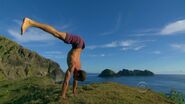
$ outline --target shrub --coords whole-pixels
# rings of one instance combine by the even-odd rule
[[[185,101],[183,93],[177,91],[173,89],[174,90],[171,90],[169,94],[167,96],[169,99],[173,101],[177,104],[185,104]]]

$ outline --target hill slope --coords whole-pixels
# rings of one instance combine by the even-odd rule
[[[150,90],[142,94],[139,90],[141,89],[126,86],[115,83],[103,83],[87,85],[78,87],[78,92],[79,92],[78,96],[74,96],[73,97],[71,87],[67,94],[68,99],[62,100],[59,99],[59,95],[61,91],[61,85],[54,83],[51,77],[56,80],[62,78],[63,73],[58,64],[52,61],[41,56],[36,53],[24,48],[16,43],[4,37],[0,36],[0,104],[102,104],[159,104],[174,104],[160,94],[150,91]]]
[[[72,89],[71,87],[67,94],[67,99],[63,100],[59,100],[59,95],[61,91],[61,85],[55,84],[54,84],[47,78],[46,77],[42,78],[38,78],[34,77],[35,78],[31,78],[22,80],[12,81],[8,81],[0,82],[0,102],[4,104],[174,104],[160,94],[149,90],[145,93],[141,93],[138,88],[130,87],[123,85],[115,83],[105,83],[93,84],[81,86],[78,87],[78,96],[73,96],[72,93]]]
[[[48,75],[54,79],[56,80],[60,80],[63,76],[64,75],[59,65],[55,62],[49,59],[47,59],[41,56],[35,52],[29,50],[25,48],[24,48],[15,42],[12,41],[2,36],[0,36],[0,81],[5,80],[12,80],[21,79],[34,76],[41,77]]]

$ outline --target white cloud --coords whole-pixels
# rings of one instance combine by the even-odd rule
[[[111,56],[109,54],[88,54],[89,57],[100,57]]]
[[[101,33],[101,35],[110,35],[116,32],[113,30],[111,31]]]
[[[12,21],[14,22],[20,26],[22,25],[22,21],[15,19]]]
[[[87,49],[91,49],[92,50],[96,48],[98,48],[100,47],[96,45],[92,45],[90,46],[86,46]]]
[[[50,58],[53,59],[51,58],[57,59],[61,59],[66,58],[65,54],[63,52],[59,51],[47,51],[43,53],[43,57],[44,56],[48,58]]]
[[[67,56],[63,56],[59,55],[61,56],[57,55],[42,55],[45,57],[51,59],[65,59],[66,57]]]
[[[90,49],[103,48],[114,48],[119,46],[118,41],[113,41],[113,42],[101,45],[95,45],[87,46],[86,48]]]
[[[124,51],[129,50],[138,51],[144,48],[145,47],[146,47],[145,43],[148,42],[152,42],[156,40],[141,40],[143,41],[137,40],[124,40],[122,41],[114,41],[106,44],[100,45],[95,45],[87,46],[87,48],[93,50],[91,49],[102,48],[122,48],[120,49]]]
[[[140,46],[134,47],[133,50],[138,51],[144,48],[146,46],[142,45]]]
[[[165,26],[160,32],[160,34],[165,35],[171,35],[177,33],[185,32],[185,19],[181,20],[179,20],[171,23]]]
[[[143,44],[144,41],[132,40],[124,40],[126,41],[121,41],[120,44],[120,46],[124,47],[121,49],[124,51],[129,50],[138,51],[144,48],[146,46],[144,45]]]
[[[166,35],[174,35],[180,33],[185,33],[185,19],[183,19],[181,20],[175,21],[167,24],[163,27],[161,29],[159,28],[152,28],[138,31],[138,32],[132,35],[129,36],[140,36],[138,37],[143,36],[151,36]]]
[[[160,52],[162,51],[160,51],[156,50],[158,51],[153,51],[152,53],[157,55],[162,53]]]
[[[185,52],[185,44],[171,44],[171,48],[172,47],[175,49],[177,49],[181,51]]]
[[[106,54],[101,54],[100,56],[104,57],[105,55]]]
[[[133,37],[137,37],[150,36],[155,36],[159,35],[159,31],[161,31],[161,29],[157,28],[147,28],[149,29],[144,29],[136,30],[135,33],[130,34],[129,36]]]
[[[117,41],[113,41],[113,42],[100,46],[103,48],[113,48],[118,46],[118,42]]]
[[[100,34],[102,35],[109,35],[113,34],[118,31],[119,27],[120,28],[122,17],[123,16],[119,13],[117,18],[116,21],[115,26],[109,31],[107,31]]]
[[[7,31],[16,41],[24,43],[29,42],[36,41],[40,42],[41,40],[42,42],[45,41],[45,42],[50,41],[55,39],[54,36],[53,36],[50,34],[39,29],[30,27],[31,28],[28,28],[24,34],[24,35],[19,34],[21,33],[21,28],[20,30],[22,22],[23,21],[17,20],[16,19],[12,21],[16,24],[15,25],[10,27]],[[64,24],[61,26],[59,27],[63,30],[70,30],[71,24],[69,23],[65,24]],[[60,26],[55,26],[58,27]]]
[[[23,35],[21,35],[19,31],[21,29],[8,29],[8,33],[14,37],[17,41],[21,42],[25,42],[38,41],[44,41],[53,40],[54,38],[54,37],[46,33],[41,31],[42,30],[34,29],[28,31]]]
[[[54,38],[54,37],[47,33],[41,30],[35,28],[31,28],[27,30],[24,34],[25,35],[21,35],[21,33],[20,35],[21,29],[20,30],[22,22],[19,20],[13,20],[14,23],[16,23],[14,27],[10,27],[7,31],[11,36],[13,36],[16,41],[20,42],[24,42],[39,41],[46,41],[53,40]]]
[[[126,41],[121,41],[120,44],[120,46],[127,47],[128,47],[136,43],[138,41],[132,40],[124,40]]]
[[[68,23],[68,24],[61,25],[63,26],[60,28],[65,29],[69,29],[71,26],[72,25]]]
[[[129,50],[138,51],[144,48],[145,46],[144,45],[138,46],[140,45],[136,46],[128,47],[124,47],[120,50],[125,51]]]
[[[63,55],[63,52],[59,51],[46,51],[45,54],[54,54]]]
[[[146,33],[137,33],[129,36],[138,36],[136,37],[146,36]]]
[[[24,46],[30,48],[30,49],[38,47],[36,48],[46,48],[55,46],[55,43],[51,41],[47,41],[46,43],[45,41],[43,45],[43,43],[33,42],[29,42],[22,44]]]

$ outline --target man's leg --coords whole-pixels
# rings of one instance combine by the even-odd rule
[[[56,29],[51,26],[37,22],[32,20],[28,18],[24,18],[21,29],[21,34],[23,34],[26,30],[26,29],[30,27],[34,27],[42,29],[42,30],[47,32],[60,39],[65,40],[66,34],[66,32],[60,32],[56,30]]]

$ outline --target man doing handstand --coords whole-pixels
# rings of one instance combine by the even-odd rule
[[[35,27],[41,29],[46,32],[50,33],[51,34],[55,37],[59,38],[59,39],[64,41],[65,43],[70,44],[72,45],[72,49],[68,52],[67,60],[68,68],[65,74],[64,82],[63,83],[61,95],[63,99],[64,98],[66,97],[66,93],[69,85],[70,76],[71,76],[73,72],[73,76],[74,79],[73,84],[73,94],[76,95],[77,93],[77,85],[78,81],[84,81],[86,79],[86,75],[85,71],[81,70],[80,57],[80,55],[82,51],[85,47],[85,43],[83,39],[79,36],[71,34],[67,32],[60,32],[58,31],[54,28],[48,25],[37,22],[32,20],[28,18],[24,18],[21,28],[21,34],[22,34],[30,27]]]

